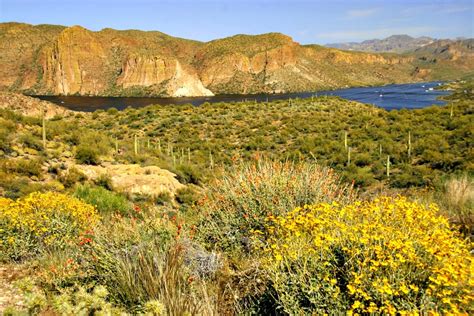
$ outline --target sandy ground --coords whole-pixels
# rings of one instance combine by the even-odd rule
[[[0,265],[0,315],[2,315],[6,307],[14,307],[18,309],[23,309],[24,305],[23,297],[13,284],[14,281],[18,279],[21,273],[21,267],[12,265]]]

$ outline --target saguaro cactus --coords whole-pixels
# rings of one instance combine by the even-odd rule
[[[390,175],[390,166],[391,164],[390,159],[390,155],[387,155],[386,170],[386,176],[389,177]]]
[[[43,113],[42,122],[42,136],[43,148],[45,152],[47,148],[46,147],[46,122],[45,113]]]
[[[213,169],[214,165],[212,153],[212,151],[210,151],[209,154],[210,168]]]
[[[411,152],[412,148],[411,141],[411,133],[409,130],[408,135],[408,157],[410,160],[411,156]]]
[[[138,155],[138,137],[135,133],[134,138],[134,154],[137,155]]]
[[[348,148],[348,135],[347,131],[345,131],[344,138],[344,144],[346,151]]]

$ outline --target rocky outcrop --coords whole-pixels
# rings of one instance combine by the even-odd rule
[[[121,74],[116,83],[125,88],[129,88],[139,86],[146,87],[155,86],[162,87],[162,91],[165,91],[166,95],[175,97],[188,96],[210,96],[214,94],[211,91],[205,88],[193,69],[188,66],[186,70],[177,59],[158,56],[148,56],[132,55],[127,58],[121,70]]]
[[[74,166],[92,181],[104,175],[110,177],[112,185],[115,191],[123,192],[132,195],[139,195],[156,196],[162,193],[169,193],[172,197],[177,190],[186,187],[177,181],[176,175],[168,171],[155,166],[142,167],[139,165],[131,164],[129,165],[119,164],[117,165],[98,166],[82,165],[76,165]]]
[[[48,119],[58,115],[63,116],[67,115],[74,112],[61,107],[56,105],[50,102],[40,100],[36,98],[30,97],[15,93],[4,92],[0,92],[0,109],[8,109],[26,116],[38,117],[42,117],[43,115]]]
[[[55,94],[68,95],[74,94],[89,95],[97,95],[106,88],[106,82],[104,82],[104,66],[107,62],[107,56],[104,48],[101,42],[94,36],[93,32],[87,30],[79,26],[75,26],[66,29],[61,33],[53,44],[46,47],[41,51],[40,62],[43,73],[43,83],[47,90],[51,91]]]

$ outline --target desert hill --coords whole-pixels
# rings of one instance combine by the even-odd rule
[[[0,89],[31,94],[125,96],[202,96],[226,93],[292,92],[365,85],[377,85],[389,83],[456,77],[464,73],[472,72],[474,63],[472,45],[452,48],[450,52],[455,58],[437,58],[447,54],[439,50],[429,50],[429,45],[422,51],[402,55],[344,51],[317,45],[301,45],[288,36],[278,33],[271,33],[259,35],[237,35],[204,43],[170,36],[156,31],[123,30],[104,29],[95,33],[80,26],[67,27],[48,25],[31,25],[19,23],[2,23],[0,27]]]

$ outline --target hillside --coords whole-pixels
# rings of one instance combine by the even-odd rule
[[[410,54],[411,56],[415,56],[416,74],[421,78],[434,78],[443,80],[450,79],[452,75],[452,69],[457,69],[460,74],[473,74],[474,46],[474,39],[466,39],[464,40],[441,40],[417,49]]]
[[[31,97],[15,93],[7,92],[0,92],[0,109],[4,109],[13,111],[21,114],[26,116],[37,117],[44,117],[48,119],[54,117],[58,115],[65,115],[71,112],[71,111],[47,101],[40,100],[36,98]]]
[[[386,110],[336,97],[321,97],[256,103],[248,102],[166,106],[154,105],[138,109],[97,111],[93,113],[69,112],[45,121],[0,108],[0,315],[234,315],[239,314],[272,315],[278,309],[285,315],[304,315],[316,311],[327,314],[427,314],[439,312],[472,315],[472,259],[470,239],[473,235],[472,82],[467,80],[448,84],[454,92],[446,105],[413,110]]]
[[[325,46],[344,50],[372,52],[385,52],[402,53],[414,50],[430,44],[437,40],[425,36],[416,38],[406,35],[393,35],[384,39],[377,39],[367,40],[360,42],[354,42],[336,43],[326,44]]]
[[[95,33],[77,25],[70,27],[43,25],[34,26],[20,23],[2,23],[0,27],[0,89],[31,94],[125,96],[202,96],[226,93],[292,92],[366,85],[379,85],[388,83],[456,77],[473,69],[472,47],[459,51],[459,58],[449,60],[435,57],[444,52],[432,51],[420,56],[416,54],[403,55],[350,52],[314,45],[301,45],[288,36],[278,33],[271,33],[259,35],[238,35],[205,43],[173,37],[160,32],[150,31],[104,29]],[[418,58],[437,59],[436,63],[419,62]]]

